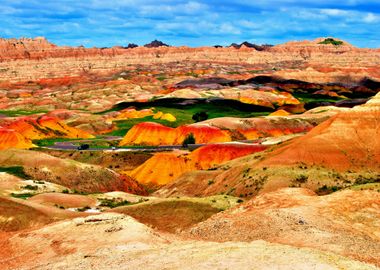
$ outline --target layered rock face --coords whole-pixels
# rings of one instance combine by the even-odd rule
[[[96,73],[125,68],[130,64],[165,63],[183,60],[234,63],[242,62],[247,63],[270,63],[274,65],[278,63],[287,63],[290,69],[296,62],[298,67],[303,65],[310,68],[292,73],[287,70],[280,71],[279,75],[285,71],[289,78],[302,79],[309,78],[309,81],[322,82],[327,82],[340,77],[351,76],[353,80],[366,77],[380,78],[379,74],[376,68],[380,62],[380,52],[376,49],[358,49],[346,43],[339,46],[327,44],[319,44],[320,40],[288,43],[272,47],[260,52],[253,48],[248,48],[244,46],[239,49],[231,48],[224,48],[202,47],[198,48],[178,47],[168,47],[148,48],[140,47],[129,49],[117,47],[102,49],[94,48],[88,49],[81,47],[58,47],[41,38],[34,39],[8,40],[3,39],[0,43],[0,58],[4,61],[0,64],[3,79],[16,81],[31,80],[50,77],[79,76],[85,71],[96,72]],[[59,61],[55,58],[65,58],[65,61]],[[323,68],[330,68],[328,71]]]

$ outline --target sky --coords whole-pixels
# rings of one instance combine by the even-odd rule
[[[11,38],[44,36],[50,41],[58,45],[94,47],[108,47],[116,45],[125,46],[129,43],[144,44],[156,39],[175,46],[185,45],[194,47],[198,46],[225,45],[246,41],[258,44],[277,44],[292,40],[310,40],[320,37],[334,37],[342,39],[358,47],[380,48],[380,0],[371,0],[367,1],[357,0],[336,1],[332,0],[307,0],[303,1],[291,0],[207,0],[165,0],[161,1],[147,0],[46,0],[42,1],[32,0],[0,0],[0,37]]]

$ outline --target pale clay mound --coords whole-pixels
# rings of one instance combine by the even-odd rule
[[[210,241],[247,241],[262,240],[299,247],[307,247],[332,252],[363,261],[380,265],[380,193],[375,191],[352,191],[346,190],[323,196],[317,196],[310,190],[298,188],[287,188],[272,192],[257,196],[241,205],[215,215],[209,219],[196,225],[189,231],[189,235],[199,239]]]
[[[3,269],[99,269],[139,269],[143,264],[143,269],[275,269],[332,269],[376,269],[376,267],[329,253],[303,248],[296,248],[284,245],[274,244],[263,241],[256,241],[249,243],[230,242],[220,243],[181,240],[168,235],[159,235],[144,225],[127,216],[119,214],[103,214],[100,215],[60,222],[29,233],[23,233],[16,235],[10,239],[12,255],[5,253],[4,259],[0,259]],[[1,252],[8,252],[4,248]]]

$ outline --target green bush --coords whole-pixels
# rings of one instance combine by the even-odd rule
[[[30,190],[38,190],[38,186],[28,185],[24,186],[22,188]]]
[[[207,112],[205,111],[200,111],[202,112],[198,112],[193,115],[192,118],[195,122],[199,122],[207,120],[208,118],[209,117]]]
[[[190,144],[195,144],[196,142],[196,140],[193,133],[191,133],[187,135],[182,144],[185,148],[186,147]]]
[[[323,41],[318,43],[321,44],[331,44],[337,46],[341,45],[344,43],[341,41],[339,41],[332,38],[327,38]]]
[[[129,205],[132,203],[126,200],[118,201],[117,201],[114,199],[100,199],[101,203],[100,206],[106,207],[113,208],[121,206]]]

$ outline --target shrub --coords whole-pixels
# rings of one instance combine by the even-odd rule
[[[341,45],[344,43],[341,41],[339,41],[332,38],[327,38],[323,41],[318,43],[321,44],[331,44],[337,46]]]
[[[208,115],[207,112],[203,111],[195,113],[192,117],[192,119],[196,122],[204,121],[208,119]]]
[[[308,179],[308,176],[303,174],[299,175],[295,178],[296,183],[297,182],[302,183],[306,183]]]
[[[195,144],[196,142],[195,138],[193,134],[194,133],[191,133],[187,135],[182,144],[185,147],[189,146],[187,145],[190,144]]]
[[[38,186],[28,185],[22,187],[25,189],[32,190],[38,190]]]
[[[117,201],[114,199],[100,199],[101,203],[100,206],[106,207],[113,208],[121,206],[129,205],[132,203],[126,200],[118,201]]]

